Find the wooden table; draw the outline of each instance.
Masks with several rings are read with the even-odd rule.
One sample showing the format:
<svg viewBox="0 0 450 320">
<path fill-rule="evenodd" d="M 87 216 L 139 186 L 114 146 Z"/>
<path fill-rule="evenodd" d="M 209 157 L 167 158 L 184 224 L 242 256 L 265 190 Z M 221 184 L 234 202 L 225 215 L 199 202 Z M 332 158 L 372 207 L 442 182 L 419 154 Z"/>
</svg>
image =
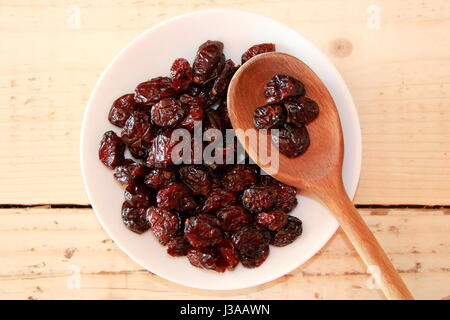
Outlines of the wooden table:
<svg viewBox="0 0 450 320">
<path fill-rule="evenodd" d="M 341 231 L 310 261 L 293 272 L 273 282 L 250 289 L 230 292 L 211 292 L 191 289 L 172 284 L 144 270 L 119 250 L 102 229 L 90 208 L 82 183 L 79 166 L 79 136 L 81 120 L 88 97 L 99 75 L 119 49 L 144 30 L 163 20 L 193 10 L 217 8 L 233 8 L 256 12 L 284 22 L 314 42 L 335 64 L 348 84 L 357 105 L 363 134 L 363 167 L 355 203 L 415 296 L 420 299 L 450 299 L 450 4 L 447 0 L 419 1 L 364 0 L 336 1 L 185 0 L 173 1 L 79 0 L 61 1 L 1 0 L 0 5 L 0 122 L 0 298 L 41 299 L 81 298 L 94 299 L 114 298 L 159 299 L 173 298 L 334 299 L 383 299 L 381 292 L 372 288 L 367 270 Z"/>
</svg>

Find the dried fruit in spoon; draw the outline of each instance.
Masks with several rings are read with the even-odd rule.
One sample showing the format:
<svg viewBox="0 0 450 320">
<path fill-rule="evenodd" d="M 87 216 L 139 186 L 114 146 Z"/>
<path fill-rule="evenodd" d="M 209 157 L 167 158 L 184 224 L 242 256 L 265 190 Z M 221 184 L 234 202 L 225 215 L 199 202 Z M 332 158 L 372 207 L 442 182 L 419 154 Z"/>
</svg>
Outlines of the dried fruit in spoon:
<svg viewBox="0 0 450 320">
<path fill-rule="evenodd" d="M 267 103 L 272 103 L 279 102 L 290 97 L 297 96 L 301 96 L 305 94 L 305 90 L 303 84 L 298 80 L 293 78 L 286 75 L 277 74 L 265 85 L 264 90 L 264 95 L 266 98 Z"/>
<path fill-rule="evenodd" d="M 256 128 L 261 129 L 271 129 L 276 128 L 282 125 L 286 120 L 286 112 L 285 107 L 281 104 L 273 104 L 271 105 L 267 105 L 259 107 L 255 110 L 254 115 L 254 124 Z"/>
<path fill-rule="evenodd" d="M 305 126 L 297 127 L 292 125 L 286 122 L 283 127 L 279 131 L 278 135 L 272 133 L 272 140 L 277 147 L 278 147 L 279 151 L 288 157 L 295 157 L 305 152 L 309 145 L 310 144 L 309 135 Z"/>
<path fill-rule="evenodd" d="M 316 102 L 311 99 L 302 96 L 285 101 L 284 105 L 288 113 L 288 121 L 291 122 L 297 126 L 301 126 L 310 122 L 314 120 L 318 116 L 319 112 L 319 108 Z"/>
</svg>

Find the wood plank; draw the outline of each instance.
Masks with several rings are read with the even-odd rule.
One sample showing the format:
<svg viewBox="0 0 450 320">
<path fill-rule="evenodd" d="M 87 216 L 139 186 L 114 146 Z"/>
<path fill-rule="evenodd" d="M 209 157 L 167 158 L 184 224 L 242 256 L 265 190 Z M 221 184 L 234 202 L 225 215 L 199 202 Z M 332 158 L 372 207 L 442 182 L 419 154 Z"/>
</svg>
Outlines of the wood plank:
<svg viewBox="0 0 450 320">
<path fill-rule="evenodd" d="M 258 1 L 252 0 L 230 1 L 146 1 L 106 0 L 96 1 L 80 0 L 75 3 L 80 11 L 80 28 L 76 29 L 66 1 L 3 0 L 0 6 L 0 35 L 3 41 L 0 59 L 2 70 L 0 77 L 0 174 L 2 180 L 0 203 L 88 203 L 80 178 L 78 148 L 80 121 L 90 92 L 101 71 L 120 48 L 145 29 L 168 18 L 194 10 L 226 7 L 253 11 L 284 22 L 310 39 L 332 59 L 348 84 L 357 104 L 363 133 L 364 157 L 360 185 L 355 201 L 364 204 L 450 204 L 450 171 L 448 165 L 450 158 L 450 61 L 448 57 L 450 42 L 447 32 L 450 27 L 450 3 L 444 0 L 376 1 L 381 13 L 380 29 L 368 27 L 368 8 L 374 1 L 351 0 L 344 3 L 338 1 Z"/>
<path fill-rule="evenodd" d="M 84 299 L 164 299 L 168 298 L 183 299 L 213 299 L 218 298 L 241 299 L 249 298 L 256 299 L 381 299 L 381 292 L 366 287 L 369 277 L 362 262 L 340 230 L 321 251 L 308 262 L 284 277 L 261 286 L 243 290 L 220 292 L 196 290 L 173 284 L 148 272 L 128 258 L 108 237 L 97 221 L 91 209 L 60 209 L 34 208 L 30 209 L 4 209 L 0 210 L 0 282 L 0 299 L 59 299 L 63 298 Z M 448 266 L 450 255 L 450 216 L 448 210 L 378 209 L 363 209 L 361 213 L 417 299 L 448 299 L 450 295 L 450 270 Z M 70 289 L 67 284 L 74 270 L 80 270 L 80 289 Z"/>
</svg>

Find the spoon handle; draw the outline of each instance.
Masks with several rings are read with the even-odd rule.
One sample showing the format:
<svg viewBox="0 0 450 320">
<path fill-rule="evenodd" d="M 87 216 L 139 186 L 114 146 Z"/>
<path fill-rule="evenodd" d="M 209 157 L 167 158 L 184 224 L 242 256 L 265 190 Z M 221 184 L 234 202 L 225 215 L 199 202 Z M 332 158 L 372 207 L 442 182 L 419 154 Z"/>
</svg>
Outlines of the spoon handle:
<svg viewBox="0 0 450 320">
<path fill-rule="evenodd" d="M 327 184 L 322 186 L 321 190 L 316 193 L 322 196 L 325 203 L 333 212 L 343 230 L 352 243 L 354 247 L 367 266 L 369 271 L 373 276 L 383 292 L 388 299 L 399 300 L 413 300 L 413 297 L 388 257 L 349 198 L 345 190 L 341 178 L 335 183 Z"/>
</svg>

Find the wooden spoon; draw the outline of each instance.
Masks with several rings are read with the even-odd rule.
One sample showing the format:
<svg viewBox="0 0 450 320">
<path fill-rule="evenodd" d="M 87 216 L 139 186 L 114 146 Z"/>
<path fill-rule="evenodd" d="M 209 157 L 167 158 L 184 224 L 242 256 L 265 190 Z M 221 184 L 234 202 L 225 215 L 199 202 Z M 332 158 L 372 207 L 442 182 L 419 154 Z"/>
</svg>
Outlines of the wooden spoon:
<svg viewBox="0 0 450 320">
<path fill-rule="evenodd" d="M 282 182 L 315 194 L 331 209 L 346 234 L 361 257 L 372 272 L 374 276 L 387 298 L 392 299 L 414 299 L 387 256 L 350 200 L 344 188 L 342 180 L 343 148 L 343 138 L 339 115 L 333 100 L 326 87 L 314 72 L 300 60 L 287 54 L 279 53 L 265 53 L 251 59 L 240 67 L 233 77 L 229 85 L 227 105 L 230 119 L 239 140 L 251 158 L 263 169 L 269 169 L 267 164 L 257 149 L 258 144 L 247 140 L 243 131 L 254 128 L 253 119 L 253 113 L 256 108 L 266 104 L 263 92 L 264 85 L 276 74 L 284 74 L 300 80 L 304 84 L 306 91 L 306 95 L 317 102 L 320 108 L 319 117 L 306 126 L 310 135 L 311 144 L 305 153 L 295 158 L 289 158 L 280 153 L 278 171 L 269 173 Z M 268 135 L 262 136 L 266 139 L 271 139 Z M 272 147 L 269 141 L 268 150 Z"/>
</svg>

